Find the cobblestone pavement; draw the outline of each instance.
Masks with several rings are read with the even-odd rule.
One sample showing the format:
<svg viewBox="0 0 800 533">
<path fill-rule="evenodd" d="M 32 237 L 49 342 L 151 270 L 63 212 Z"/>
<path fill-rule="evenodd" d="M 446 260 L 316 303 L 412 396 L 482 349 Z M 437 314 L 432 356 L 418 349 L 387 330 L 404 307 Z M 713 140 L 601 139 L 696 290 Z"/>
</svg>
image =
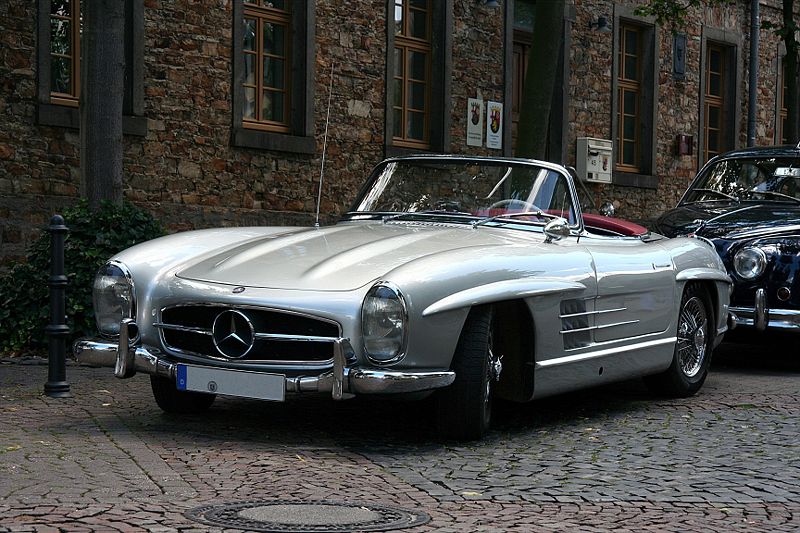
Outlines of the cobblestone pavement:
<svg viewBox="0 0 800 533">
<path fill-rule="evenodd" d="M 74 398 L 54 399 L 42 396 L 47 366 L 5 362 L 0 365 L 0 531 L 209 531 L 209 526 L 188 519 L 183 513 L 202 505 L 257 500 L 323 500 L 385 505 L 429 513 L 431 521 L 412 532 L 535 531 L 800 531 L 800 362 L 784 359 L 755 365 L 750 360 L 776 348 L 725 345 L 701 394 L 686 400 L 655 399 L 637 381 L 528 404 L 500 406 L 496 412 L 496 428 L 483 442 L 461 445 L 441 443 L 436 439 L 429 402 L 352 401 L 336 403 L 322 397 L 306 397 L 281 404 L 219 398 L 208 415 L 176 417 L 162 414 L 153 402 L 146 376 L 117 381 L 110 370 L 69 365 L 67 374 Z"/>
</svg>

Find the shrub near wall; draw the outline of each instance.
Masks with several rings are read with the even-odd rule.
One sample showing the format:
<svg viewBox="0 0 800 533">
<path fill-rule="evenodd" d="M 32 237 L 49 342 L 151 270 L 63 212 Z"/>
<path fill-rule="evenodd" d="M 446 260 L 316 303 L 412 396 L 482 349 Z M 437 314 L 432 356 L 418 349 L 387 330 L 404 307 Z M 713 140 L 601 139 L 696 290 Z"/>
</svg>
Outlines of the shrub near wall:
<svg viewBox="0 0 800 533">
<path fill-rule="evenodd" d="M 65 271 L 69 281 L 66 293 L 66 315 L 71 334 L 70 343 L 77 338 L 95 334 L 96 329 L 92 307 L 92 287 L 95 274 L 101 265 L 114 254 L 137 243 L 164 235 L 161 225 L 146 211 L 127 203 L 121 206 L 106 203 L 97 211 L 92 211 L 84 200 L 76 206 L 65 210 L 63 214 L 69 232 L 65 241 Z M 50 234 L 44 231 L 40 238 L 29 247 L 26 262 L 17 265 L 0 279 L 0 353 L 4 355 L 16 355 L 46 351 L 47 342 L 45 328 L 49 320 Z"/>
</svg>

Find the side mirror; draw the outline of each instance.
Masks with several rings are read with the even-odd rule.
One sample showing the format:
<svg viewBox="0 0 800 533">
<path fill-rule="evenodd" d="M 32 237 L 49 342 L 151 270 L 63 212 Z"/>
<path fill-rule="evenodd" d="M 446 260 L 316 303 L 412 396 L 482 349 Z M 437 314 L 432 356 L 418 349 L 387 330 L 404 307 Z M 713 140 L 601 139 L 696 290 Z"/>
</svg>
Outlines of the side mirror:
<svg viewBox="0 0 800 533">
<path fill-rule="evenodd" d="M 554 219 L 547 223 L 544 228 L 544 233 L 546 237 L 545 242 L 549 243 L 554 241 L 558 241 L 570 235 L 570 231 L 569 222 L 565 219 L 561 217 Z"/>
<path fill-rule="evenodd" d="M 614 205 L 610 202 L 607 201 L 602 204 L 599 209 L 600 214 L 607 217 L 613 217 L 615 212 Z"/>
</svg>

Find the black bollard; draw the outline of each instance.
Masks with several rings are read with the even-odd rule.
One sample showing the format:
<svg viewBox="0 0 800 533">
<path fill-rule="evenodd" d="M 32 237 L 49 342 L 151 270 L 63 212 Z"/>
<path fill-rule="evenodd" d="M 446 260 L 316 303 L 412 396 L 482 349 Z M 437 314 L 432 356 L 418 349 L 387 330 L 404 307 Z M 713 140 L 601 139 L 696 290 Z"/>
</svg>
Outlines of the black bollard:
<svg viewBox="0 0 800 533">
<path fill-rule="evenodd" d="M 59 398 L 72 397 L 69 384 L 66 380 L 66 353 L 65 342 L 70 330 L 66 324 L 66 316 L 65 291 L 68 281 L 64 271 L 64 243 L 66 235 L 69 231 L 60 215 L 55 215 L 51 218 L 48 230 L 51 235 L 51 275 L 49 280 L 50 294 L 50 323 L 45 329 L 48 339 L 49 356 L 48 363 L 48 380 L 43 387 L 47 396 Z"/>
</svg>

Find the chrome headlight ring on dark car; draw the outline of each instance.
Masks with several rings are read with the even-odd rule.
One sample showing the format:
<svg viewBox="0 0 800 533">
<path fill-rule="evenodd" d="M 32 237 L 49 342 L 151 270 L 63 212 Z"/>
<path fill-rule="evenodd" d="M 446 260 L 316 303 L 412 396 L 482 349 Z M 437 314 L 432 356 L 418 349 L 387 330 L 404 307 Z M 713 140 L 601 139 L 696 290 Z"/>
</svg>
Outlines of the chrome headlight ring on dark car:
<svg viewBox="0 0 800 533">
<path fill-rule="evenodd" d="M 757 247 L 749 246 L 743 248 L 736 253 L 734 257 L 733 264 L 736 275 L 745 280 L 754 280 L 763 274 L 767 265 L 767 257 L 764 251 Z"/>
<path fill-rule="evenodd" d="M 369 360 L 375 364 L 386 365 L 397 363 L 405 356 L 408 314 L 405 301 L 399 289 L 389 282 L 377 282 L 368 292 L 363 302 L 361 322 L 364 351 Z"/>
<path fill-rule="evenodd" d="M 134 285 L 130 271 L 123 263 L 111 260 L 101 267 L 95 277 L 93 288 L 93 301 L 97 326 L 102 335 L 114 337 L 119 335 L 121 321 L 126 318 L 134 318 L 136 307 Z"/>
</svg>

